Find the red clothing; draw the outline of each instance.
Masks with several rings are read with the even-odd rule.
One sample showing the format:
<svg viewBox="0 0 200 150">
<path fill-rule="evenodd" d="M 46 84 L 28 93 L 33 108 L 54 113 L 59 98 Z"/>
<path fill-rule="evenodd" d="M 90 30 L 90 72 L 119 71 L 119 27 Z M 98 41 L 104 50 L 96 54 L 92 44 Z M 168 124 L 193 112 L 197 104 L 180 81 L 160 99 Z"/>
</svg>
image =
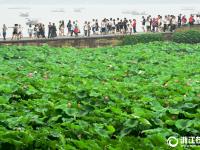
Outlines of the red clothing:
<svg viewBox="0 0 200 150">
<path fill-rule="evenodd" d="M 194 19 L 192 15 L 189 19 L 189 22 L 192 23 L 194 22 Z"/>
<path fill-rule="evenodd" d="M 133 22 L 132 26 L 135 27 L 136 27 L 136 23 L 137 25 L 136 21 L 133 21 Z"/>
<path fill-rule="evenodd" d="M 187 23 L 187 19 L 184 17 L 182 17 L 182 23 L 186 24 Z"/>
<path fill-rule="evenodd" d="M 74 33 L 79 33 L 79 29 L 77 27 L 74 29 Z"/>
</svg>

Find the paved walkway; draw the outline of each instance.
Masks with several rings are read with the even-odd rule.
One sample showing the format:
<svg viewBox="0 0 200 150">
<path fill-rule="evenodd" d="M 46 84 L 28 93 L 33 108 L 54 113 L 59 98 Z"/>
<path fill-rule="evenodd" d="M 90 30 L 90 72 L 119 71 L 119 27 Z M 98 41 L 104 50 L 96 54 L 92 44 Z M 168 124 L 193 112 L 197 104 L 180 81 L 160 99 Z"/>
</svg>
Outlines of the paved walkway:
<svg viewBox="0 0 200 150">
<path fill-rule="evenodd" d="M 47 41 L 56 40 L 73 39 L 84 39 L 97 38 L 116 37 L 124 36 L 126 35 L 130 35 L 130 34 L 111 34 L 104 35 L 98 34 L 100 35 L 91 35 L 90 37 L 86 37 L 82 35 L 77 36 L 79 37 L 71 36 L 59 36 L 55 38 L 41 38 L 31 39 L 27 37 L 17 40 L 18 39 L 11 40 L 11 38 L 7 38 L 6 40 L 3 40 L 3 38 L 0 38 L 0 43 L 5 43 L 16 42 L 31 41 Z M 146 34 L 146 33 L 141 32 L 139 33 L 134 33 L 132 34 L 131 35 Z"/>
</svg>

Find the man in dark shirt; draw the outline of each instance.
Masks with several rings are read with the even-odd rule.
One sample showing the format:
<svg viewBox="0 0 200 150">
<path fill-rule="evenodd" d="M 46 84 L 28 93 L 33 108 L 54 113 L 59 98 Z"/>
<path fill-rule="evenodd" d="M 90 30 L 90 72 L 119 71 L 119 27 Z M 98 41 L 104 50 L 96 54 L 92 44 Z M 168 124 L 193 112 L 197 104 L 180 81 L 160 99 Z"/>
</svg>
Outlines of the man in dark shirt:
<svg viewBox="0 0 200 150">
<path fill-rule="evenodd" d="M 51 22 L 49 22 L 48 29 L 48 38 L 51 38 L 52 36 L 52 27 Z"/>
<path fill-rule="evenodd" d="M 124 30 L 124 34 L 126 34 L 128 29 L 127 22 L 128 24 L 128 21 L 125 17 L 123 22 Z"/>
<path fill-rule="evenodd" d="M 178 17 L 178 27 L 181 27 L 182 17 L 181 13 Z"/>
<path fill-rule="evenodd" d="M 146 20 L 144 16 L 142 16 L 142 27 L 144 33 L 145 31 L 145 26 Z"/>
</svg>

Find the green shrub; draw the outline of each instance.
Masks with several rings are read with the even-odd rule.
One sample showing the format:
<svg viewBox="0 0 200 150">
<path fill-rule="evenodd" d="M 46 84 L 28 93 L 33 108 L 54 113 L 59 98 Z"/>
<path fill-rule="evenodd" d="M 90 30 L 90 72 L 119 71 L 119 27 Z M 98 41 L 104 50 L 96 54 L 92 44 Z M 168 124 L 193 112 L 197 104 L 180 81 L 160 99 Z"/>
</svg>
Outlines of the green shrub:
<svg viewBox="0 0 200 150">
<path fill-rule="evenodd" d="M 191 44 L 200 43 L 200 31 L 194 30 L 191 30 L 183 32 L 178 32 L 174 33 L 172 37 L 172 41 L 179 43 L 189 43 Z"/>
<path fill-rule="evenodd" d="M 158 33 L 149 33 L 147 34 L 140 34 L 133 36 L 135 35 L 131 35 L 123 37 L 122 41 L 122 45 L 132 45 L 140 43 L 147 43 L 157 41 L 164 41 L 162 34 Z"/>
</svg>

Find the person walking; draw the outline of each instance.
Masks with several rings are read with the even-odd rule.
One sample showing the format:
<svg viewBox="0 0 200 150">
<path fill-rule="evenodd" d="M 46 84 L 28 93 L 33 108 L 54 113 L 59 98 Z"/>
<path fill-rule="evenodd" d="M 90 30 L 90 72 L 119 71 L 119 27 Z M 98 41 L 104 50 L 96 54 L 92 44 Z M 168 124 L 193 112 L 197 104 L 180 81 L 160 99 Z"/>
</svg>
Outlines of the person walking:
<svg viewBox="0 0 200 150">
<path fill-rule="evenodd" d="M 108 34 L 111 34 L 112 33 L 112 29 L 113 19 L 111 17 L 109 21 L 108 19 L 108 25 L 107 23 L 108 30 Z"/>
<path fill-rule="evenodd" d="M 115 34 L 116 32 L 116 24 L 115 19 L 113 19 L 112 28 L 112 34 Z"/>
<path fill-rule="evenodd" d="M 34 39 L 38 38 L 38 25 L 36 24 L 34 28 Z"/>
<path fill-rule="evenodd" d="M 59 22 L 59 36 L 64 36 L 64 21 L 63 20 Z"/>
<path fill-rule="evenodd" d="M 88 24 L 88 29 L 87 34 L 88 32 L 88 37 L 90 37 L 91 31 L 91 26 L 89 21 Z"/>
<path fill-rule="evenodd" d="M 133 19 L 133 25 L 132 23 L 133 28 L 133 32 L 136 33 L 136 26 L 137 22 L 136 24 L 136 19 Z"/>
<path fill-rule="evenodd" d="M 51 22 L 49 22 L 48 29 L 48 38 L 51 38 L 52 34 L 52 26 Z"/>
<path fill-rule="evenodd" d="M 72 24 L 70 19 L 67 24 L 67 28 L 68 30 L 67 34 L 68 36 L 71 35 L 72 31 Z"/>
<path fill-rule="evenodd" d="M 43 24 L 40 24 L 39 27 L 39 38 L 45 38 L 45 34 L 44 36 L 45 32 L 44 34 L 44 28 Z"/>
<path fill-rule="evenodd" d="M 84 28 L 84 36 L 86 37 L 88 33 L 88 24 L 86 20 L 83 28 Z"/>
<path fill-rule="evenodd" d="M 108 34 L 109 30 L 109 20 L 105 18 L 105 34 Z"/>
<path fill-rule="evenodd" d="M 18 24 L 15 24 L 13 28 L 12 26 L 13 30 L 13 32 L 11 40 L 16 39 L 18 36 Z"/>
<path fill-rule="evenodd" d="M 150 31 L 152 31 L 152 23 L 153 21 L 151 15 L 148 16 L 150 23 Z"/>
<path fill-rule="evenodd" d="M 157 26 L 156 19 L 154 17 L 152 20 L 152 32 L 155 32 L 156 30 L 156 24 Z"/>
<path fill-rule="evenodd" d="M 176 22 L 176 17 L 174 16 L 172 16 L 171 25 L 171 30 L 169 31 L 174 32 L 176 30 L 177 20 Z"/>
<path fill-rule="evenodd" d="M 198 24 L 199 26 L 200 22 L 200 15 L 196 15 L 196 24 Z"/>
<path fill-rule="evenodd" d="M 123 27 L 124 31 L 123 29 L 123 34 L 126 34 L 128 30 L 128 26 L 127 23 L 128 25 L 128 20 L 125 18 L 124 17 L 123 23 Z"/>
<path fill-rule="evenodd" d="M 146 32 L 145 29 L 146 20 L 144 16 L 142 16 L 142 22 L 141 20 L 142 24 L 142 28 L 143 32 Z"/>
<path fill-rule="evenodd" d="M 178 27 L 179 29 L 182 25 L 182 14 L 179 14 L 178 17 Z"/>
<path fill-rule="evenodd" d="M 74 31 L 75 37 L 78 37 L 78 35 L 80 32 L 78 25 L 76 23 Z"/>
<path fill-rule="evenodd" d="M 124 28 L 122 18 L 119 23 L 120 33 L 121 35 L 123 32 Z"/>
<path fill-rule="evenodd" d="M 146 31 L 149 32 L 151 31 L 151 26 L 150 19 L 151 18 L 147 17 L 146 24 Z"/>
<path fill-rule="evenodd" d="M 190 26 L 193 26 L 195 21 L 194 18 L 194 16 L 192 14 L 189 19 L 189 22 Z"/>
<path fill-rule="evenodd" d="M 77 25 L 75 21 L 73 21 L 73 23 L 71 27 L 71 36 L 73 36 L 75 29 Z"/>
<path fill-rule="evenodd" d="M 96 18 L 95 25 L 95 33 L 98 34 L 99 32 L 99 24 L 97 19 Z"/>
<path fill-rule="evenodd" d="M 132 22 L 132 20 L 130 18 L 128 25 L 128 33 L 131 35 L 133 31 Z"/>
<path fill-rule="evenodd" d="M 162 20 L 162 16 L 158 15 L 158 32 L 161 32 L 163 27 Z"/>
<path fill-rule="evenodd" d="M 45 26 L 46 25 L 42 24 L 42 32 L 41 30 L 42 34 L 41 32 L 42 38 L 46 38 L 45 33 Z"/>
<path fill-rule="evenodd" d="M 28 34 L 30 39 L 32 39 L 33 33 L 33 29 L 31 23 L 28 28 Z"/>
<path fill-rule="evenodd" d="M 18 32 L 18 39 L 22 39 L 23 37 L 22 29 L 23 31 L 23 29 L 21 25 L 19 25 Z"/>
<path fill-rule="evenodd" d="M 187 23 L 187 19 L 185 15 L 182 17 L 182 25 L 186 25 Z"/>
<path fill-rule="evenodd" d="M 38 26 L 38 38 L 41 38 L 42 36 L 42 27 L 40 23 Z"/>
<path fill-rule="evenodd" d="M 101 26 L 101 34 L 104 34 L 105 36 L 106 32 L 106 23 L 105 18 L 103 21 L 102 19 Z"/>
<path fill-rule="evenodd" d="M 167 17 L 167 30 L 169 31 L 171 28 L 171 16 L 169 14 Z"/>
<path fill-rule="evenodd" d="M 115 23 L 116 33 L 119 33 L 120 30 L 119 23 L 120 22 L 119 18 L 117 18 Z"/>
<path fill-rule="evenodd" d="M 58 37 L 57 36 L 57 30 L 55 24 L 56 23 L 53 23 L 52 28 L 52 38 Z"/>
<path fill-rule="evenodd" d="M 92 21 L 92 26 L 91 24 L 93 35 L 97 34 L 96 33 L 96 23 L 94 18 Z"/>
<path fill-rule="evenodd" d="M 166 32 L 167 28 L 167 19 L 168 19 L 166 15 L 163 20 L 163 32 Z"/>
<path fill-rule="evenodd" d="M 3 39 L 6 40 L 6 38 L 7 28 L 5 24 L 4 24 L 2 29 L 3 31 Z"/>
</svg>

